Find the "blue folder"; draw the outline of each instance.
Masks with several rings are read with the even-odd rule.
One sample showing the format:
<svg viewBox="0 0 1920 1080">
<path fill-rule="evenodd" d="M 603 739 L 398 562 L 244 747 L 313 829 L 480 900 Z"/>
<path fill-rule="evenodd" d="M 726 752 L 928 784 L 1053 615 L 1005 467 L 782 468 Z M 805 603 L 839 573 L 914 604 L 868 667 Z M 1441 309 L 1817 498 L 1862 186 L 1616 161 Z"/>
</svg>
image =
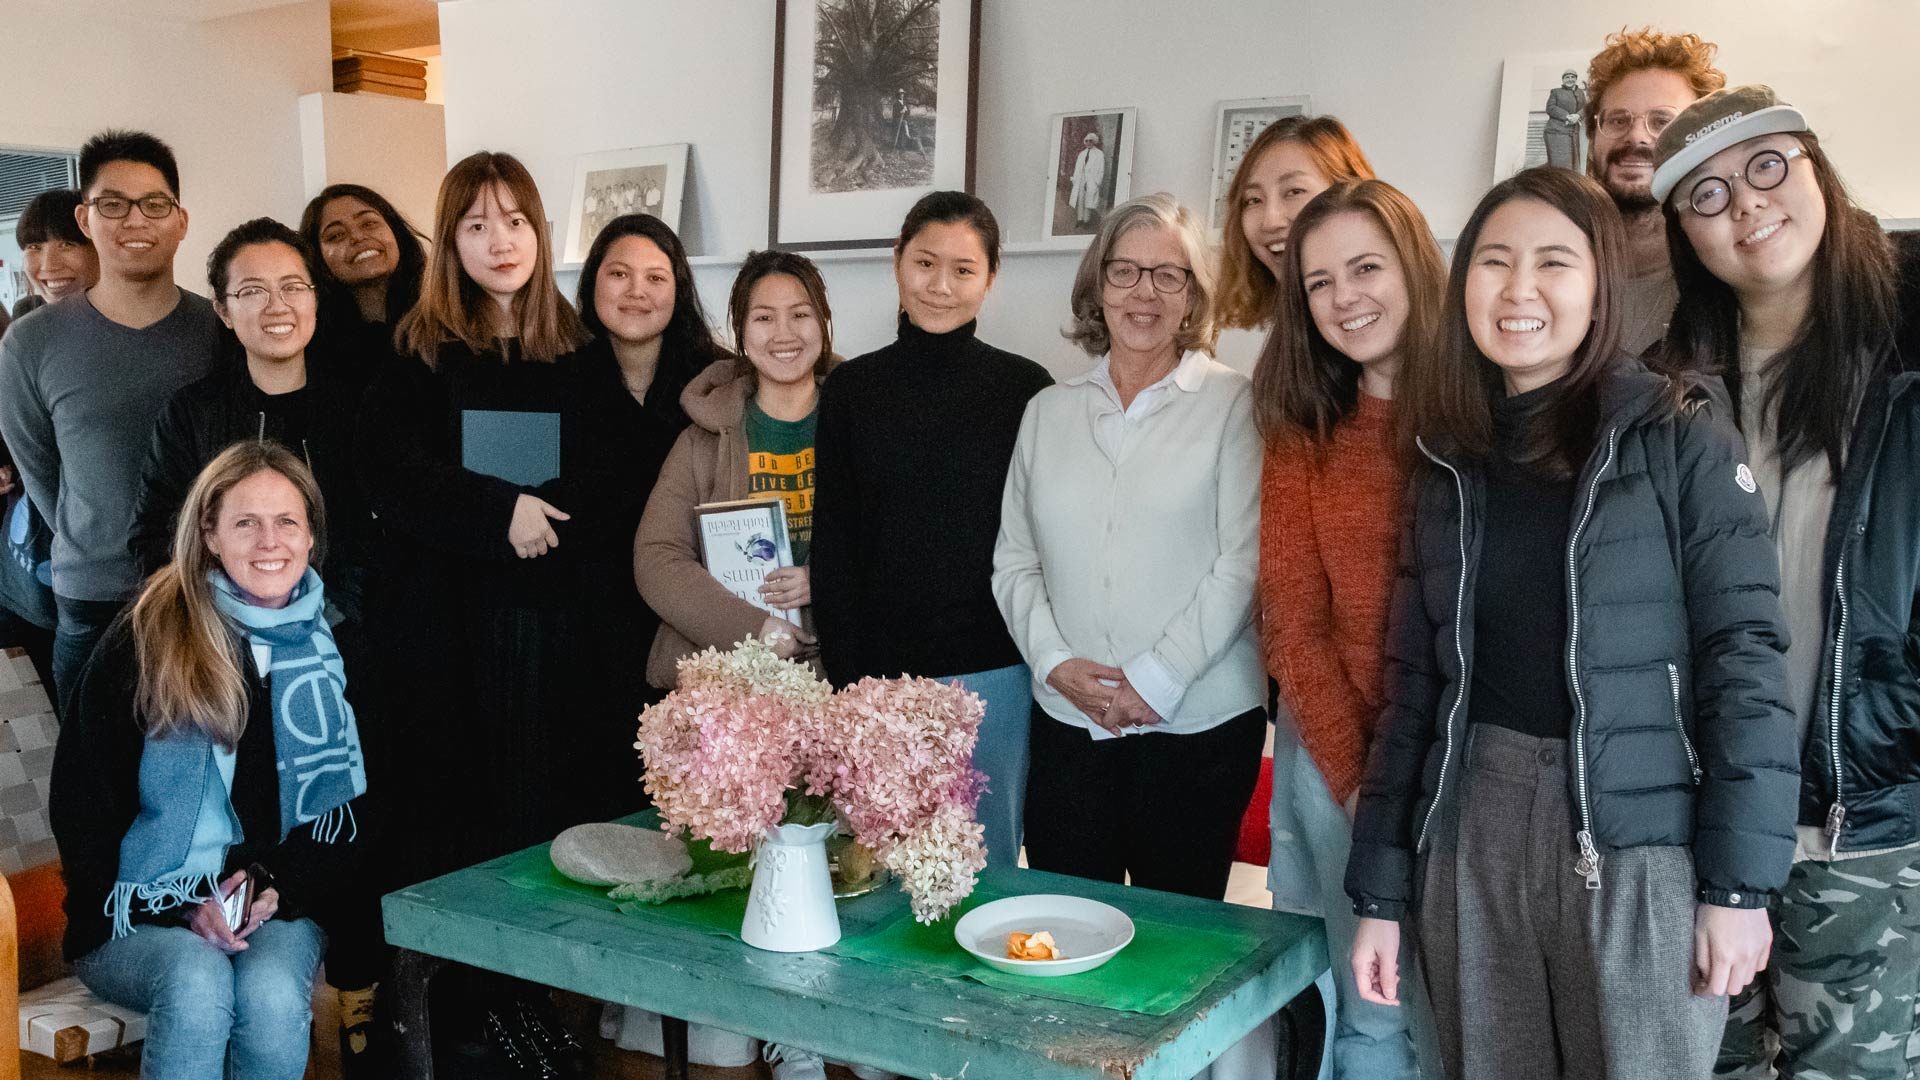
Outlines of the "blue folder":
<svg viewBox="0 0 1920 1080">
<path fill-rule="evenodd" d="M 492 410 L 463 410 L 461 436 L 462 466 L 471 471 L 500 478 L 520 486 L 535 487 L 559 477 L 561 464 L 561 419 L 559 413 Z"/>
</svg>

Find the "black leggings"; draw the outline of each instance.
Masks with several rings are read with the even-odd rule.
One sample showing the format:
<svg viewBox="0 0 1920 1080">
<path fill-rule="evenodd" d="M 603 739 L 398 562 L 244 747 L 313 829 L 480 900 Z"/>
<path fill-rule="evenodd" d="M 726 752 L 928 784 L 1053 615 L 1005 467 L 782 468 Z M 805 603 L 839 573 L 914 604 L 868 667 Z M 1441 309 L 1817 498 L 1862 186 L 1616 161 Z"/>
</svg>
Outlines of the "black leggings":
<svg viewBox="0 0 1920 1080">
<path fill-rule="evenodd" d="M 1027 854 L 1031 868 L 1120 884 L 1129 874 L 1134 885 L 1211 899 L 1223 898 L 1242 819 L 1257 780 L 1266 728 L 1266 710 L 1256 707 L 1204 732 L 1189 734 L 1152 733 L 1095 741 L 1085 729 L 1056 720 L 1036 706 L 1031 721 L 1031 759 L 1025 816 Z"/>
</svg>

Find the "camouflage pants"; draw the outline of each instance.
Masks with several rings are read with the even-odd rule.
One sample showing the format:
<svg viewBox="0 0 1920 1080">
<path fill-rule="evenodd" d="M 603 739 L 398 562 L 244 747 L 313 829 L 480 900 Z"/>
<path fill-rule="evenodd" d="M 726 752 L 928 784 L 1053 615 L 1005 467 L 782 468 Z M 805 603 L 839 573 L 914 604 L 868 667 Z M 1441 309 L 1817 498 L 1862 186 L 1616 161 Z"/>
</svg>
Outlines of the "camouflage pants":
<svg viewBox="0 0 1920 1080">
<path fill-rule="evenodd" d="M 1775 940 L 1769 966 L 1752 988 L 1735 998 L 1714 1076 L 1761 1080 L 1777 1075 L 1792 1080 L 1909 1080 L 1920 1075 L 1920 1036 L 1915 1017 L 1920 1007 L 1920 851 L 1911 850 L 1835 863 L 1798 862 L 1773 910 Z"/>
</svg>

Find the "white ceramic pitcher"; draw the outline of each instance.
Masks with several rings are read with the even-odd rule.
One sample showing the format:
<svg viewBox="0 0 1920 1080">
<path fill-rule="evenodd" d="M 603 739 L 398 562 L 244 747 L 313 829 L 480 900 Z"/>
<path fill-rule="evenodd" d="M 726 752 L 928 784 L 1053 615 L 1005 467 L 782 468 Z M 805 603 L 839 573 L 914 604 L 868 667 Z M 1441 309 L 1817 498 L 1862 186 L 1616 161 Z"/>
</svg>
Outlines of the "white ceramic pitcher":
<svg viewBox="0 0 1920 1080">
<path fill-rule="evenodd" d="M 809 825 L 784 824 L 768 832 L 758 847 L 741 938 L 750 945 L 768 951 L 801 952 L 818 950 L 836 943 L 841 935 L 835 905 L 825 842 L 836 826 L 831 822 Z"/>
</svg>

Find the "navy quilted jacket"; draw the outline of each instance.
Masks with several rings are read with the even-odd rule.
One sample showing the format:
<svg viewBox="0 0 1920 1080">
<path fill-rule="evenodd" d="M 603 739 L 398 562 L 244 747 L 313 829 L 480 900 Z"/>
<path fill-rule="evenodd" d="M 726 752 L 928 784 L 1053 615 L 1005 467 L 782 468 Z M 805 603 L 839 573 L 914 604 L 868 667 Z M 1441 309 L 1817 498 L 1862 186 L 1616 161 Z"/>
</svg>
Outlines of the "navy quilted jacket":
<svg viewBox="0 0 1920 1080">
<path fill-rule="evenodd" d="M 1669 381 L 1624 356 L 1601 385 L 1600 424 L 1593 453 L 1578 476 L 1567 547 L 1569 631 L 1563 654 L 1575 707 L 1570 778 L 1580 856 L 1567 867 L 1598 887 L 1598 865 L 1609 851 L 1647 845 L 1690 845 L 1704 899 L 1728 906 L 1757 907 L 1786 880 L 1792 859 L 1799 780 L 1797 726 L 1788 704 L 1778 570 L 1765 505 L 1744 465 L 1744 445 L 1725 400 L 1698 391 L 1676 412 Z M 1474 641 L 1474 573 L 1479 560 L 1485 484 L 1479 466 L 1444 448 L 1422 443 L 1431 461 L 1412 480 L 1384 665 L 1387 696 L 1360 793 L 1346 887 L 1362 916 L 1401 919 L 1412 899 L 1416 863 L 1443 800 L 1459 799 Z"/>
</svg>

